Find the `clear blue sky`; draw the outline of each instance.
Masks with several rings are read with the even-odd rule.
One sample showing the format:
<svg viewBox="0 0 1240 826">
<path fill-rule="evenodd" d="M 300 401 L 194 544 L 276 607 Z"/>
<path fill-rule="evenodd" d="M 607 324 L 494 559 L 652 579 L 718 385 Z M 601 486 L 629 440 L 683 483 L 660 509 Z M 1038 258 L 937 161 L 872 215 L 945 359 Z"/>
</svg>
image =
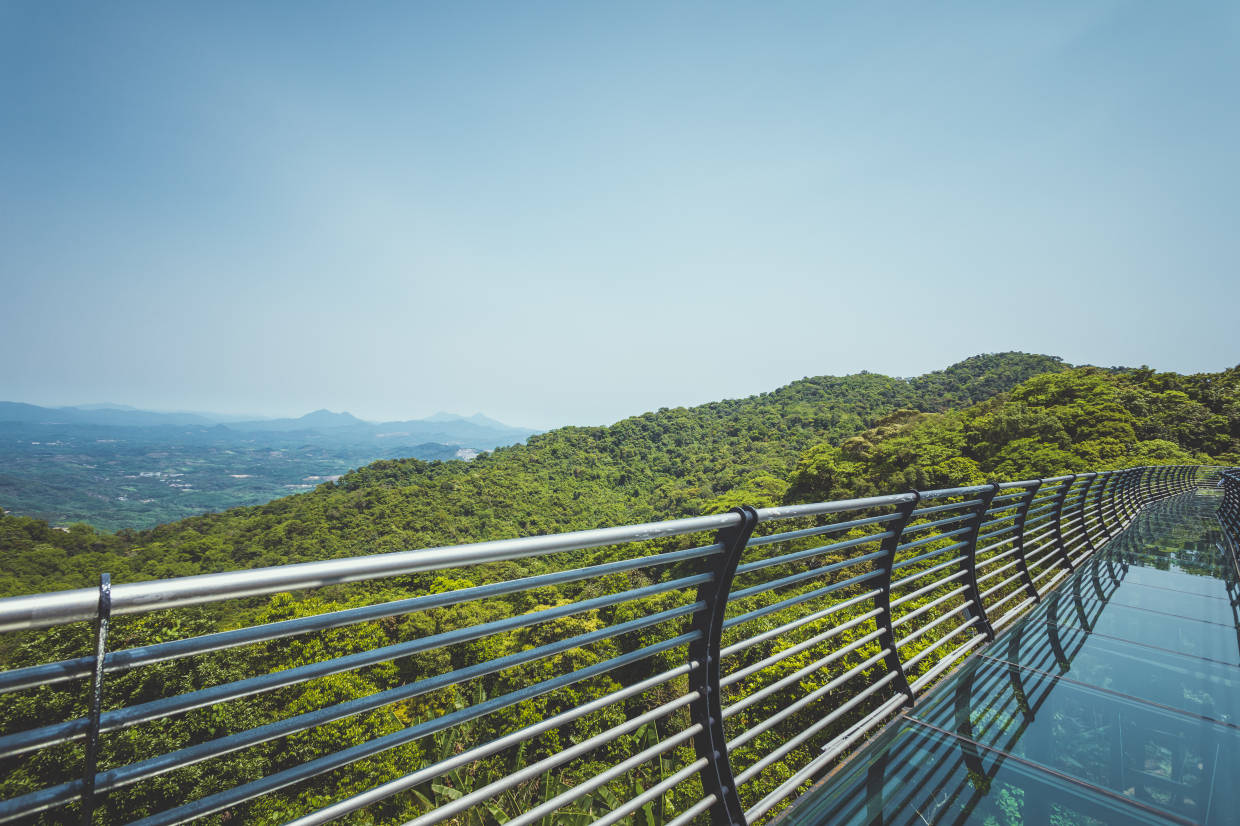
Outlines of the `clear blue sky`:
<svg viewBox="0 0 1240 826">
<path fill-rule="evenodd" d="M 295 415 L 322 406 L 373 419 L 411 418 L 444 409 L 538 427 L 607 422 L 644 410 L 758 393 L 803 376 L 864 370 L 911 376 L 980 352 L 1014 349 L 1058 354 L 1073 362 L 1211 371 L 1240 363 L 1240 6 L 1233 2 L 855 3 L 68 3 L 0 2 L 0 399 L 49 404 L 112 401 L 153 408 Z"/>
</svg>

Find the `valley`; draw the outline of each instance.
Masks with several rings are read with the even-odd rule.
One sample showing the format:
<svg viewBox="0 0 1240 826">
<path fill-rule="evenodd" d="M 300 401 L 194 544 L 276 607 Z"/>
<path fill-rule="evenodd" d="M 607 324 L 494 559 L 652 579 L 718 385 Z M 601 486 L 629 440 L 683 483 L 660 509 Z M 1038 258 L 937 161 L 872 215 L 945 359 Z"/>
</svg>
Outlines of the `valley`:
<svg viewBox="0 0 1240 826">
<path fill-rule="evenodd" d="M 104 530 L 139 530 L 198 514 L 263 503 L 282 496 L 304 492 L 378 459 L 411 457 L 427 461 L 468 460 L 491 448 L 517 442 L 531 433 L 480 417 L 469 419 L 441 414 L 428 420 L 374 424 L 350 416 L 319 411 L 298 419 L 221 423 L 180 414 L 155 414 L 144 411 L 35 408 L 28 405 L 0 404 L 0 508 L 15 514 L 37 517 L 59 527 L 82 521 Z"/>
</svg>

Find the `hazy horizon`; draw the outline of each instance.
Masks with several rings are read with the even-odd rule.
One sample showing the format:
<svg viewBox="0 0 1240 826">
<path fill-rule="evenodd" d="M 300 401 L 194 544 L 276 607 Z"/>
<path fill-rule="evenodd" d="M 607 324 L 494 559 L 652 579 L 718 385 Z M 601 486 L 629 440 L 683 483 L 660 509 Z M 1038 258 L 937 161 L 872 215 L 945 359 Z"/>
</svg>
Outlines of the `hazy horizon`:
<svg viewBox="0 0 1240 826">
<path fill-rule="evenodd" d="M 1216 1 L 1168 5 L 1110 1 L 1015 6 L 963 3 L 838 7 L 812 3 L 454 4 L 450 6 L 310 4 L 119 5 L 10 3 L 0 6 L 0 88 L 8 108 L 0 139 L 0 346 L 6 354 L 0 397 L 53 407 L 106 400 L 146 409 L 286 418 L 325 408 L 376 422 L 420 418 L 441 410 L 475 412 L 525 428 L 603 424 L 646 411 L 756 394 L 814 374 L 922 375 L 980 353 L 1014 350 L 1060 356 L 1069 362 L 1216 372 L 1240 362 L 1237 216 L 1240 212 L 1240 6 Z"/>
</svg>

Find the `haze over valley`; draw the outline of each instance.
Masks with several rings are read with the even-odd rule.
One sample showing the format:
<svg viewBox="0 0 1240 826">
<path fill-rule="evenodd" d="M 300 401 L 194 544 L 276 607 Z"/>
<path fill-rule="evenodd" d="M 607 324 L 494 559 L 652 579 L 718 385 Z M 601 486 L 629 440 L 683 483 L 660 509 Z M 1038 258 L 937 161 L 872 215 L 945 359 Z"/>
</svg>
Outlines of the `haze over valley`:
<svg viewBox="0 0 1240 826">
<path fill-rule="evenodd" d="M 378 459 L 410 457 L 423 460 L 472 460 L 481 452 L 522 441 L 537 431 L 507 425 L 479 414 L 468 417 L 443 412 L 423 419 L 371 423 L 348 414 L 319 410 L 294 419 L 249 419 L 206 413 L 162 413 L 109 404 L 54 408 L 0 401 L 0 508 L 15 514 L 38 517 L 59 526 L 82 521 L 104 530 L 143 529 L 197 514 L 262 503 L 278 497 L 305 491 Z"/>
</svg>

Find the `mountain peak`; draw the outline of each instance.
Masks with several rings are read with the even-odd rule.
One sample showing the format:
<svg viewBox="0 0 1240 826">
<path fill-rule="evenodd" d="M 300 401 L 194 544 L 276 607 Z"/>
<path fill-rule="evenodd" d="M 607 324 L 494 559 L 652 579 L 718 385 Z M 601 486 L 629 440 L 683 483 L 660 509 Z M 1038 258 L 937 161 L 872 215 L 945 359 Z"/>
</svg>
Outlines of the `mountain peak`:
<svg viewBox="0 0 1240 826">
<path fill-rule="evenodd" d="M 363 421 L 346 412 L 336 413 L 326 409 L 319 409 L 297 419 L 298 423 L 319 427 L 334 427 L 347 426 L 364 423 Z"/>
</svg>

